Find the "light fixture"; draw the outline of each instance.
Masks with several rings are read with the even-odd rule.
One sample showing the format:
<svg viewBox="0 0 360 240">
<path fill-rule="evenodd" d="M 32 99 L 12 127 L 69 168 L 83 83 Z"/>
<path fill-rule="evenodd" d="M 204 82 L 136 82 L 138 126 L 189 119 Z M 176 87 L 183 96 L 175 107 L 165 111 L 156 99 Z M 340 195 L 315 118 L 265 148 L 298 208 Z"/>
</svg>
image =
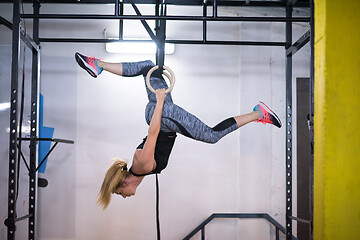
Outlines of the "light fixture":
<svg viewBox="0 0 360 240">
<path fill-rule="evenodd" d="M 6 110 L 10 108 L 10 102 L 6 102 L 4 103 L 0 103 L 0 111 L 2 111 Z"/>
<path fill-rule="evenodd" d="M 156 45 L 154 42 L 150 41 L 119 41 L 115 42 L 112 42 L 106 43 L 106 51 L 110 53 L 119 53 L 138 54 L 155 54 L 156 52 Z M 165 54 L 173 54 L 175 50 L 175 45 L 170 43 L 165 43 Z"/>
</svg>

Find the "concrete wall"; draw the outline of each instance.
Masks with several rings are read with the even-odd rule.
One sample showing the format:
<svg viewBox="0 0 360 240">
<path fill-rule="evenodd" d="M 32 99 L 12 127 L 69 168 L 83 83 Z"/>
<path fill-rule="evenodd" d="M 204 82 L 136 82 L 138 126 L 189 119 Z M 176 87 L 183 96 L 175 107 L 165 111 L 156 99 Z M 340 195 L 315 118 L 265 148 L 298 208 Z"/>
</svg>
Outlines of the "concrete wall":
<svg viewBox="0 0 360 240">
<path fill-rule="evenodd" d="M 154 55 L 122 55 L 106 53 L 104 44 L 43 43 L 41 49 L 41 92 L 44 96 L 44 125 L 55 128 L 55 137 L 76 140 L 74 145 L 60 144 L 52 154 L 43 177 L 48 178 L 49 186 L 39 190 L 38 237 L 43 240 L 64 239 L 154 239 L 156 235 L 155 224 L 155 176 L 146 177 L 134 197 L 125 200 L 115 195 L 108 209 L 103 212 L 96 204 L 96 198 L 105 172 L 111 163 L 110 158 L 117 157 L 131 161 L 134 150 L 146 134 L 147 126 L 144 120 L 144 110 L 147 100 L 142 77 L 125 78 L 104 73 L 95 80 L 77 66 L 73 56 L 76 51 L 102 58 L 108 61 L 134 61 L 146 59 L 154 60 Z M 267 212 L 284 226 L 285 220 L 285 179 L 284 158 L 285 130 L 257 123 L 252 123 L 227 136 L 215 145 L 210 145 L 179 136 L 167 168 L 160 176 L 160 214 L 163 239 L 181 239 L 213 212 Z M 174 54 L 166 56 L 165 63 L 176 73 L 177 83 L 172 93 L 174 102 L 193 113 L 211 126 L 228 117 L 249 112 L 260 100 L 266 102 L 284 120 L 285 108 L 285 53 L 283 47 L 256 47 L 177 45 Z M 242 40 L 285 41 L 285 24 L 226 23 L 209 23 L 208 40 Z M 105 27 L 109 36 L 116 36 L 117 22 L 81 20 L 75 22 L 68 20 L 59 21 L 50 20 L 40 24 L 40 37 L 77 37 L 102 38 Z M 275 232 L 264 220 L 216 220 L 206 228 L 207 239 L 271 239 Z M 173 39 L 200 39 L 202 23 L 191 23 L 180 22 L 168 24 L 167 37 Z M 60 5 L 42 5 L 41 13 L 60 13 L 83 12 L 112 14 L 112 6 L 103 6 L 95 9 L 91 6 L 83 6 L 79 9 Z M 305 47 L 294 59 L 294 77 L 309 77 L 309 48 Z M 147 36 L 139 22 L 125 22 L 125 30 L 128 37 Z M 193 9 L 187 8 L 176 9 L 169 8 L 169 14 L 202 14 L 202 8 Z M 307 31 L 307 26 L 295 25 L 294 30 L 294 39 Z M 1 27 L 1 42 L 8 45 L 10 31 Z M 223 15 L 236 14 L 232 8 L 218 12 Z M 4 12 L 2 7 L 2 16 L 11 16 L 11 11 Z M 144 14 L 153 12 L 149 9 L 141 8 Z M 2 154 L 3 162 L 7 162 L 7 154 Z M 6 218 L 6 208 L 0 215 Z M 31 22 L 26 24 L 31 33 Z M 1 191 L 6 193 L 4 182 Z M 2 232 L 7 230 L 1 225 Z M 201 239 L 198 234 L 194 239 Z"/>
</svg>

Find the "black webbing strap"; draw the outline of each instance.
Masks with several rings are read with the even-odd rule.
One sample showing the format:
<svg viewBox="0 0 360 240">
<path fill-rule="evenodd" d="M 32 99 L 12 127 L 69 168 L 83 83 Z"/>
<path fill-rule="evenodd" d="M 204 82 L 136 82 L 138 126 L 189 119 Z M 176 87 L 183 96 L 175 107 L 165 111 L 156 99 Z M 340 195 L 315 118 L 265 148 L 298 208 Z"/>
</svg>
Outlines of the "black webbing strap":
<svg viewBox="0 0 360 240">
<path fill-rule="evenodd" d="M 19 186 L 20 166 L 20 161 L 22 141 L 22 131 L 23 119 L 24 111 L 25 85 L 25 72 L 26 52 L 26 47 L 24 44 L 23 67 L 22 72 L 21 91 L 21 98 L 20 113 L 18 139 L 18 144 L 17 144 L 19 149 L 18 154 L 18 159 L 17 157 L 18 162 L 17 175 L 17 180 L 16 185 L 17 183 L 16 190 L 16 200 L 18 199 L 19 191 Z M 25 160 L 24 161 L 26 164 Z"/>
<path fill-rule="evenodd" d="M 160 240 L 161 239 L 160 234 L 160 227 L 159 210 L 159 189 L 158 174 L 156 174 L 156 215 L 157 231 L 157 240 Z"/>
</svg>

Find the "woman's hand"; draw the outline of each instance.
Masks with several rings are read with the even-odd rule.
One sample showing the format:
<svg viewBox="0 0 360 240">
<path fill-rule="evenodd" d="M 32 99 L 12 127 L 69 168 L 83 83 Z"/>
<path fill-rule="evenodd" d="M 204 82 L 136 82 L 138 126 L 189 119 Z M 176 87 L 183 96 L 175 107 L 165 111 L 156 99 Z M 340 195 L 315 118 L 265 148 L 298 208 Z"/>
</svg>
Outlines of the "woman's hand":
<svg viewBox="0 0 360 240">
<path fill-rule="evenodd" d="M 156 92 L 156 99 L 158 103 L 163 103 L 166 97 L 165 89 L 161 88 L 163 89 L 157 89 Z"/>
</svg>

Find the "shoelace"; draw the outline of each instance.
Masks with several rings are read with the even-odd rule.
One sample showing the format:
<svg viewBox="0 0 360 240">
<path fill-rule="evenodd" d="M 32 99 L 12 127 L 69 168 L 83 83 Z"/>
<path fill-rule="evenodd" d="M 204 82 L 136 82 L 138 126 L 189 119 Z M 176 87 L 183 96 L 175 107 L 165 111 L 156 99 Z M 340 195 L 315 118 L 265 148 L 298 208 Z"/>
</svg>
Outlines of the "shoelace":
<svg viewBox="0 0 360 240">
<path fill-rule="evenodd" d="M 88 57 L 87 61 L 91 63 L 95 63 L 96 60 L 98 60 L 94 57 Z"/>
</svg>

